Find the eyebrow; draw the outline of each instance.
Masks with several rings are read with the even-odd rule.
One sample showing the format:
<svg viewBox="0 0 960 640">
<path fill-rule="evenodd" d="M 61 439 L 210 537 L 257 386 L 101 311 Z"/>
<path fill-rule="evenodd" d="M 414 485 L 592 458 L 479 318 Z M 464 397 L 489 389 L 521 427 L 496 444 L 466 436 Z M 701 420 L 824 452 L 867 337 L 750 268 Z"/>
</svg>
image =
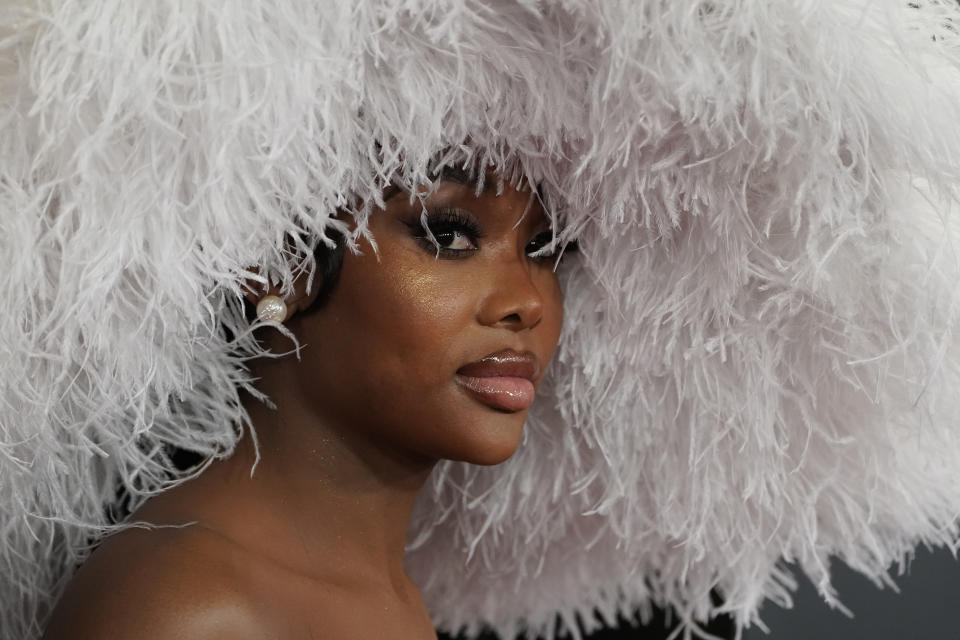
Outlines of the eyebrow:
<svg viewBox="0 0 960 640">
<path fill-rule="evenodd" d="M 433 174 L 442 182 L 448 182 L 466 187 L 475 188 L 477 183 L 477 175 L 471 176 L 468 171 L 457 165 L 444 165 L 438 173 Z M 484 174 L 484 180 L 482 184 L 481 193 L 485 193 L 495 191 L 497 186 L 495 181 L 486 180 L 487 176 Z M 542 189 L 542 185 L 539 182 L 534 188 L 535 193 L 539 196 L 546 209 L 547 200 Z"/>
<path fill-rule="evenodd" d="M 444 165 L 435 176 L 442 182 L 446 182 L 475 189 L 478 182 L 477 175 L 471 176 L 467 170 L 457 165 Z M 482 185 L 481 193 L 485 193 L 495 191 L 497 184 L 493 181 L 488 181 L 484 174 Z"/>
<path fill-rule="evenodd" d="M 445 165 L 431 174 L 437 180 L 475 189 L 477 182 L 477 176 L 471 176 L 467 170 L 457 165 Z M 548 201 L 540 183 L 534 187 L 534 192 L 539 198 L 545 211 L 549 209 Z M 496 181 L 489 181 L 484 173 L 481 193 L 487 193 L 495 191 L 497 186 Z M 393 184 L 384 194 L 384 199 L 389 199 L 402 190 Z"/>
</svg>

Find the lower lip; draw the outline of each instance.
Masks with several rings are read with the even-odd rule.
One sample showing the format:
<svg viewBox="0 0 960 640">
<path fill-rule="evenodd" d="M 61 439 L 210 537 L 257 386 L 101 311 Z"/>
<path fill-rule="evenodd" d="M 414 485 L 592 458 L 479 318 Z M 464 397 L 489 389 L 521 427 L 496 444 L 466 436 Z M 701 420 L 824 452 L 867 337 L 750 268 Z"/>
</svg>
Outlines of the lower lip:
<svg viewBox="0 0 960 640">
<path fill-rule="evenodd" d="M 526 410 L 531 406 L 535 393 L 534 385 L 529 379 L 514 377 L 471 377 L 457 374 L 455 380 L 474 397 L 484 404 L 492 408 L 504 411 L 515 412 Z"/>
</svg>

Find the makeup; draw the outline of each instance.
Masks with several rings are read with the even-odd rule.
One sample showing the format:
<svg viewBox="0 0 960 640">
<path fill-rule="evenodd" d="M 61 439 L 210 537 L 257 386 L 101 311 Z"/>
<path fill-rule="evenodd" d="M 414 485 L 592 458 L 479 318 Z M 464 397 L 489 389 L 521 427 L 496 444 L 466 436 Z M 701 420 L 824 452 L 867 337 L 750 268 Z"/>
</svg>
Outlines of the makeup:
<svg viewBox="0 0 960 640">
<path fill-rule="evenodd" d="M 535 354 L 528 351 L 522 352 L 506 349 L 492 354 L 458 369 L 454 379 L 474 399 L 491 408 L 507 412 L 517 412 L 529 409 L 536 393 L 533 381 L 539 376 L 539 362 Z"/>
</svg>

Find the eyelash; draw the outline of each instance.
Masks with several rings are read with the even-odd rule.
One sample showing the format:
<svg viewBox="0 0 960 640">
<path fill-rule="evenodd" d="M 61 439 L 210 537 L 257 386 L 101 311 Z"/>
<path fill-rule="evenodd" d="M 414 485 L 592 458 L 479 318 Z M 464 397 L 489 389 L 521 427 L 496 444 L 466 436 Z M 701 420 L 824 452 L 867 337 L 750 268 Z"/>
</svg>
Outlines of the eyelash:
<svg viewBox="0 0 960 640">
<path fill-rule="evenodd" d="M 475 245 L 484 235 L 474 217 L 460 209 L 447 207 L 442 207 L 427 212 L 427 224 L 434 237 L 446 233 L 455 232 L 466 236 Z M 442 247 L 438 247 L 431 241 L 419 219 L 405 222 L 416 240 L 426 249 L 446 259 L 463 259 L 479 249 L 454 249 Z M 528 244 L 532 244 L 539 239 L 546 238 L 543 242 L 539 243 L 538 249 L 551 240 L 552 236 L 551 231 L 545 231 L 536 235 Z M 549 254 L 530 258 L 538 262 L 546 262 L 554 259 L 555 254 Z M 564 254 L 577 251 L 578 247 L 575 240 L 566 245 Z"/>
<path fill-rule="evenodd" d="M 484 236 L 477 222 L 470 216 L 461 210 L 447 207 L 442 207 L 427 212 L 427 224 L 434 237 L 447 233 L 455 232 L 464 235 L 474 243 Z M 453 249 L 436 246 L 428 236 L 421 223 L 419 218 L 405 222 L 414 238 L 426 249 L 448 259 L 462 259 L 477 249 Z"/>
</svg>

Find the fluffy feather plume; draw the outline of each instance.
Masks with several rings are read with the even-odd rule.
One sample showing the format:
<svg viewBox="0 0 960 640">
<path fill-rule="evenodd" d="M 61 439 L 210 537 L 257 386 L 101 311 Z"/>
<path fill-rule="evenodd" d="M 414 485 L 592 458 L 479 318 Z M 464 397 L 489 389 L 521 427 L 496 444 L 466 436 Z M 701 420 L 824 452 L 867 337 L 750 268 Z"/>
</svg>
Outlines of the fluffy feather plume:
<svg viewBox="0 0 960 640">
<path fill-rule="evenodd" d="M 793 583 L 780 558 L 796 561 L 832 603 L 829 562 L 834 555 L 878 581 L 918 543 L 956 545 L 960 462 L 960 263 L 955 203 L 960 177 L 960 50 L 953 2 L 762 0 L 479 1 L 453 0 L 226 0 L 221 3 L 46 0 L 5 4 L 0 23 L 0 300 L 0 625 L 6 638 L 35 638 L 70 573 L 109 527 L 108 507 L 123 488 L 138 502 L 183 480 L 165 451 L 168 445 L 226 457 L 249 422 L 238 396 L 252 385 L 243 362 L 261 354 L 239 305 L 244 279 L 271 277 L 289 287 L 343 208 L 357 218 L 359 235 L 385 183 L 428 184 L 429 162 L 445 149 L 452 164 L 480 155 L 514 182 L 526 177 L 541 184 L 562 237 L 578 237 L 582 252 L 562 267 L 566 320 L 561 344 L 515 457 L 493 469 L 442 462 L 424 491 L 411 528 L 408 562 L 439 627 L 556 634 L 607 619 L 655 604 L 674 606 L 690 632 L 717 612 L 731 612 L 740 627 L 754 624 L 764 598 L 789 606 Z"/>
</svg>

